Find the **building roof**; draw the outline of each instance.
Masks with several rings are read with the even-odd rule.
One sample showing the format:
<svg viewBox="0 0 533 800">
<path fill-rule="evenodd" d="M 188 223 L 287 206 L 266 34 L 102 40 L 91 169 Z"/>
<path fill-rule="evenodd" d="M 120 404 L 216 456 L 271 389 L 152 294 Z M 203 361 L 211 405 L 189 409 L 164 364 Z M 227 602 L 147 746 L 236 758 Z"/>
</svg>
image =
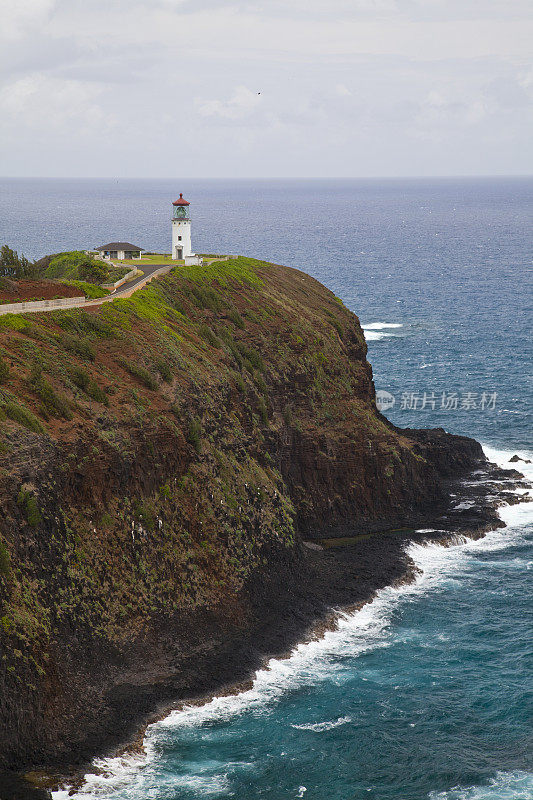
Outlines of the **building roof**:
<svg viewBox="0 0 533 800">
<path fill-rule="evenodd" d="M 113 250 L 122 251 L 143 251 L 144 249 L 138 246 L 125 242 L 110 242 L 94 249 L 101 251 Z"/>
<path fill-rule="evenodd" d="M 174 207 L 175 206 L 189 206 L 190 204 L 189 202 L 184 199 L 183 198 L 183 193 L 180 193 L 179 199 L 173 202 Z"/>
</svg>

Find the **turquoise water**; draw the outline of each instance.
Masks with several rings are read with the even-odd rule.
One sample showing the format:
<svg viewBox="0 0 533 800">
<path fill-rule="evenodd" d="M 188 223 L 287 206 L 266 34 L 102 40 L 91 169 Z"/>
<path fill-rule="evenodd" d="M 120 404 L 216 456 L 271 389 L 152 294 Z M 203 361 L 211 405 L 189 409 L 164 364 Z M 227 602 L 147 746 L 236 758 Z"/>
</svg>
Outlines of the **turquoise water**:
<svg viewBox="0 0 533 800">
<path fill-rule="evenodd" d="M 340 616 L 338 627 L 320 640 L 301 644 L 288 659 L 271 661 L 255 678 L 253 688 L 236 696 L 217 698 L 202 707 L 180 709 L 147 731 L 144 755 L 99 762 L 100 774 L 91 774 L 73 797 L 106 800 L 200 800 L 204 798 L 236 798 L 240 800 L 516 800 L 533 797 L 531 644 L 532 629 L 530 589 L 533 560 L 531 510 L 524 504 L 501 510 L 508 526 L 477 542 L 458 542 L 450 548 L 415 545 L 409 550 L 421 572 L 413 586 L 384 590 L 358 613 Z M 530 393 L 531 265 L 528 233 L 533 183 L 530 179 L 452 181 L 188 182 L 187 186 L 161 181 L 1 181 L 5 202 L 0 208 L 0 240 L 32 255 L 119 238 L 159 250 L 168 247 L 170 200 L 181 190 L 192 200 L 194 247 L 199 251 L 241 252 L 300 267 L 319 278 L 359 314 L 366 332 L 377 388 L 391 392 L 396 404 L 386 413 L 397 425 L 438 426 L 480 438 L 490 456 L 504 465 L 515 451 L 531 458 Z M 458 407 L 442 407 L 442 397 L 456 392 Z M 417 408 L 402 407 L 402 396 L 418 396 Z M 496 395 L 493 407 L 483 407 L 482 395 Z M 56 800 L 67 798 L 67 790 L 56 793 Z"/>
<path fill-rule="evenodd" d="M 373 800 L 460 800 L 532 798 L 533 794 L 531 723 L 531 685 L 526 681 L 531 657 L 531 602 L 525 590 L 532 566 L 532 533 L 524 526 L 531 514 L 525 505 L 506 510 L 511 526 L 478 542 L 462 543 L 449 548 L 414 545 L 410 551 L 421 572 L 416 584 L 396 590 L 388 588 L 358 613 L 342 616 L 338 628 L 319 641 L 301 645 L 286 661 L 273 661 L 257 675 L 252 689 L 233 697 L 218 698 L 203 707 L 180 710 L 149 730 L 146 740 L 146 756 L 102 762 L 103 774 L 91 777 L 75 798 L 159 798 L 237 798 L 244 800 L 294 798 L 343 800 L 365 798 Z"/>
</svg>

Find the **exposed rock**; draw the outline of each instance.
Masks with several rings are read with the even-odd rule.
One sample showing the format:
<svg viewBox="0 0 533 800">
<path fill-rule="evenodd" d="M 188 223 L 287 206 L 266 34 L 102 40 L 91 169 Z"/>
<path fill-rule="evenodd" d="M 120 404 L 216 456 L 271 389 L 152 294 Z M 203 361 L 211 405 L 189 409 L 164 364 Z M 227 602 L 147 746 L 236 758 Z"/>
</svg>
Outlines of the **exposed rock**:
<svg viewBox="0 0 533 800">
<path fill-rule="evenodd" d="M 530 459 L 524 459 L 515 454 L 515 455 L 510 458 L 508 462 L 513 463 L 520 462 L 529 464 L 532 463 Z"/>
<path fill-rule="evenodd" d="M 32 315 L 30 328 L 0 326 L 1 347 L 11 360 L 9 390 L 24 413 L 7 405 L 0 454 L 0 646 L 5 657 L 0 666 L 0 766 L 7 768 L 72 768 L 134 736 L 140 724 L 179 699 L 209 693 L 247 677 L 269 655 L 285 652 L 318 620 L 328 620 L 332 606 L 365 602 L 381 586 L 406 579 L 413 572 L 404 552 L 406 538 L 436 536 L 459 530 L 476 535 L 499 525 L 495 500 L 486 501 L 486 478 L 509 494 L 520 473 L 492 470 L 476 441 L 436 431 L 397 430 L 376 410 L 372 375 L 359 322 L 323 285 L 295 270 L 242 258 L 201 269 L 183 268 L 123 301 L 94 310 Z M 28 335 L 38 342 L 43 376 L 31 382 L 32 360 L 26 361 Z M 371 534 L 347 547 L 320 549 L 320 539 Z M 393 533 L 397 528 L 436 528 L 435 534 Z M 464 486 L 459 482 L 475 470 L 477 475 Z"/>
</svg>

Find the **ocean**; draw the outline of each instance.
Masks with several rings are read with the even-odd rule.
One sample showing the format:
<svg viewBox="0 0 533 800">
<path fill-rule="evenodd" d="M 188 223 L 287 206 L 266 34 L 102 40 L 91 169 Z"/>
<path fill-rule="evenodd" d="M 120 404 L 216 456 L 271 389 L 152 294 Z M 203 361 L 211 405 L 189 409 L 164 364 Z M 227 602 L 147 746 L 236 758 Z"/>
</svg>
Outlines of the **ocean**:
<svg viewBox="0 0 533 800">
<path fill-rule="evenodd" d="M 451 547 L 413 544 L 408 551 L 421 571 L 413 585 L 381 590 L 373 601 L 357 612 L 340 614 L 338 627 L 319 640 L 300 644 L 286 660 L 275 659 L 257 673 L 251 689 L 179 711 L 147 729 L 144 753 L 96 762 L 99 767 L 73 795 L 61 789 L 53 797 L 95 800 L 198 800 L 210 798 L 249 800 L 517 800 L 533 797 L 532 606 L 529 592 L 533 563 L 532 505 L 522 504 L 500 510 L 507 526 L 475 542 L 459 540 Z M 399 427 L 439 427 L 478 438 L 492 460 L 507 466 L 513 453 L 533 460 L 529 406 L 531 394 L 531 220 L 533 179 L 487 179 L 298 181 L 1 180 L 0 241 L 34 258 L 60 250 L 92 247 L 111 240 L 126 240 L 148 249 L 169 251 L 171 202 L 181 190 L 191 202 L 193 245 L 198 252 L 240 253 L 301 268 L 333 290 L 361 319 L 384 412 Z M 518 468 L 533 477 L 532 465 L 519 462 Z"/>
</svg>

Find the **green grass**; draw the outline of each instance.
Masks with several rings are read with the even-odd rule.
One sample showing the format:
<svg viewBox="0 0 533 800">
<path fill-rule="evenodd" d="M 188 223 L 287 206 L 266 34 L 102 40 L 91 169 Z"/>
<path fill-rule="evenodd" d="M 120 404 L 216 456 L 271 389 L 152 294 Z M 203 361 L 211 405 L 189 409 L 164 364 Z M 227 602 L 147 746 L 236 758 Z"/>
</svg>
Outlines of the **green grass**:
<svg viewBox="0 0 533 800">
<path fill-rule="evenodd" d="M 6 327 L 16 331 L 21 331 L 28 327 L 32 324 L 24 315 L 18 314 L 7 314 L 0 316 L 0 326 Z"/>
<path fill-rule="evenodd" d="M 122 264 L 139 266 L 141 269 L 143 264 L 145 265 L 164 264 L 173 264 L 178 265 L 183 264 L 183 260 L 173 259 L 171 258 L 170 254 L 159 255 L 152 254 L 148 255 L 143 255 L 142 259 L 126 259 L 111 263 L 116 264 Z"/>
<path fill-rule="evenodd" d="M 238 284 L 258 287 L 263 286 L 263 282 L 256 273 L 257 267 L 268 267 L 268 263 L 245 257 L 240 256 L 235 259 L 231 259 L 227 261 L 216 261 L 209 265 L 198 265 L 184 266 L 173 270 L 173 274 L 194 282 L 206 284 L 216 281 L 222 286 L 227 287 L 233 282 Z"/>
</svg>

